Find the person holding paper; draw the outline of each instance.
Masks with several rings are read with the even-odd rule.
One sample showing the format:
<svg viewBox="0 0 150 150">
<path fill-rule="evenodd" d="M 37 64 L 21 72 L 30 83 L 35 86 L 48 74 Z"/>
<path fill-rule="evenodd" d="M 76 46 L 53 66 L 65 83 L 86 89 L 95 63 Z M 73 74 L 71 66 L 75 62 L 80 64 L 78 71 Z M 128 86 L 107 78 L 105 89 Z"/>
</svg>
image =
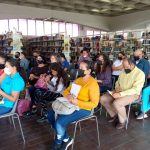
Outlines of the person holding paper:
<svg viewBox="0 0 150 150">
<path fill-rule="evenodd" d="M 132 60 L 128 59 L 124 59 L 126 60 L 123 60 L 123 64 L 124 70 L 119 77 L 118 81 L 116 82 L 116 86 L 114 92 L 113 90 L 112 95 L 108 93 L 108 94 L 103 95 L 100 100 L 100 103 L 105 107 L 111 118 L 110 118 L 109 122 L 113 122 L 119 119 L 119 122 L 116 127 L 117 129 L 121 129 L 125 127 L 126 119 L 127 119 L 125 106 L 128 105 L 138 99 L 142 89 L 145 81 L 145 77 L 144 73 L 133 64 Z"/>
<path fill-rule="evenodd" d="M 80 77 L 72 84 L 77 84 L 75 85 L 70 85 L 64 92 L 63 96 L 71 103 L 79 107 L 79 110 L 74 111 L 72 114 L 68 115 L 58 115 L 56 121 L 55 118 L 55 113 L 53 110 L 48 113 L 48 119 L 50 123 L 54 129 L 56 134 L 56 138 L 52 147 L 51 150 L 60 150 L 60 149 L 64 150 L 68 148 L 68 146 L 72 144 L 73 143 L 73 139 L 69 136 L 67 132 L 67 128 L 71 123 L 80 119 L 88 116 L 91 114 L 91 110 L 98 106 L 98 102 L 99 104 L 100 93 L 99 86 L 97 82 L 91 75 L 91 66 L 92 66 L 90 62 L 86 60 L 80 63 L 79 72 Z M 73 88 L 78 87 L 76 90 Z"/>
</svg>

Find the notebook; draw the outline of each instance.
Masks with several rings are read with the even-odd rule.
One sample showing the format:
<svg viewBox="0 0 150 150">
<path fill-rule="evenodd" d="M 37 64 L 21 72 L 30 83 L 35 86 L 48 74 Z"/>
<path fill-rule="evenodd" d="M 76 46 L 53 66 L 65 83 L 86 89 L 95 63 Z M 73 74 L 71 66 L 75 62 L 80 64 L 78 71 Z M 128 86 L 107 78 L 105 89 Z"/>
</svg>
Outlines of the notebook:
<svg viewBox="0 0 150 150">
<path fill-rule="evenodd" d="M 71 91 L 70 89 L 70 94 L 71 94 L 76 97 L 78 97 L 79 91 L 80 93 L 81 86 L 77 84 L 73 83 L 72 82 Z"/>
</svg>

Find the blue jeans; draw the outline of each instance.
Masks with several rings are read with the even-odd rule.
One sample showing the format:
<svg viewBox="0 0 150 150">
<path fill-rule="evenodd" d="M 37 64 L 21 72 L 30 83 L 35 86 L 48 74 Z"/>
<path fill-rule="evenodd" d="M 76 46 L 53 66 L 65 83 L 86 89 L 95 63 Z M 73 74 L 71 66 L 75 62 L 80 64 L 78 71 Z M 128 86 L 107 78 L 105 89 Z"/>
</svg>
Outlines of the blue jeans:
<svg viewBox="0 0 150 150">
<path fill-rule="evenodd" d="M 62 144 L 62 143 L 64 139 L 68 139 L 69 137 L 68 132 L 67 134 L 67 129 L 68 125 L 72 123 L 73 122 L 85 117 L 90 115 L 91 113 L 91 111 L 80 109 L 79 111 L 75 111 L 75 112 L 69 115 L 58 115 L 56 121 L 55 118 L 55 112 L 53 110 L 48 112 L 48 119 L 50 124 L 51 124 L 55 131 L 57 138 L 56 136 L 55 143 L 58 144 Z"/>
<path fill-rule="evenodd" d="M 2 106 L 0 106 L 0 115 L 6 114 L 7 113 L 11 111 L 12 109 L 13 108 L 9 108 Z"/>
<path fill-rule="evenodd" d="M 106 91 L 112 89 L 106 86 L 100 86 L 100 93 L 108 92 Z"/>
<path fill-rule="evenodd" d="M 141 106 L 141 111 L 144 112 L 148 112 L 146 111 L 150 110 L 150 86 L 147 87 L 143 89 L 142 96 L 143 106 Z"/>
</svg>

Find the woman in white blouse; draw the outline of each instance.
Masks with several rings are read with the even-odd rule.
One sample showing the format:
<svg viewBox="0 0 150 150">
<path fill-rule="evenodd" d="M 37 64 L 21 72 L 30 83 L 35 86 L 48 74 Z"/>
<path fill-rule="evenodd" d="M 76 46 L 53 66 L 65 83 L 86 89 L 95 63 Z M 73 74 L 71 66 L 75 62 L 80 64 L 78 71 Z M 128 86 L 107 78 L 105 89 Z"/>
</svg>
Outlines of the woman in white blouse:
<svg viewBox="0 0 150 150">
<path fill-rule="evenodd" d="M 43 105 L 41 106 L 45 105 L 45 106 L 49 103 L 55 100 L 56 100 L 57 97 L 61 97 L 64 90 L 67 86 L 68 82 L 68 78 L 66 73 L 65 72 L 58 63 L 53 63 L 52 67 L 51 65 L 50 75 L 47 75 L 45 78 L 45 80 L 47 84 L 48 89 L 47 90 L 45 89 L 40 89 L 40 88 L 35 90 L 34 97 L 34 99 L 38 106 L 39 105 Z M 38 121 L 41 122 L 46 118 L 42 116 L 42 118 Z"/>
</svg>

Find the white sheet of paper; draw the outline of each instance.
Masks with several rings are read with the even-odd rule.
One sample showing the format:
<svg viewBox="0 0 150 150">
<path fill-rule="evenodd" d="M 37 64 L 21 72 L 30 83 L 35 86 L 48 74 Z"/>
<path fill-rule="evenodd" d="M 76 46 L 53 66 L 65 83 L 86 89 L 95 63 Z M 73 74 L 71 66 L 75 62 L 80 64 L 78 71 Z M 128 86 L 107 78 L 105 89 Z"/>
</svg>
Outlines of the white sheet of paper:
<svg viewBox="0 0 150 150">
<path fill-rule="evenodd" d="M 81 87 L 81 86 L 74 83 L 72 83 L 71 90 L 70 89 L 70 94 L 75 95 L 73 96 L 77 97 L 80 91 Z"/>
</svg>

